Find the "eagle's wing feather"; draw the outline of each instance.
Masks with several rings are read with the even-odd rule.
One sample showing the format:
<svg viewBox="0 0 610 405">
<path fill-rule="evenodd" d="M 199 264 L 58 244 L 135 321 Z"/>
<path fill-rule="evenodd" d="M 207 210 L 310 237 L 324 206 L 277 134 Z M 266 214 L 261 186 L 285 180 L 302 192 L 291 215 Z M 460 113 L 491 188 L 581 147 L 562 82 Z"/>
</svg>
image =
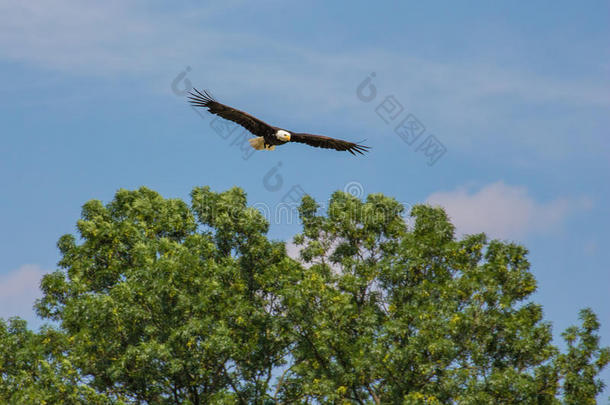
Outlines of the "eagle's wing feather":
<svg viewBox="0 0 610 405">
<path fill-rule="evenodd" d="M 290 142 L 297 142 L 307 144 L 311 146 L 323 148 L 332 149 L 339 151 L 347 151 L 354 155 L 354 152 L 362 154 L 370 149 L 370 147 L 359 144 L 325 136 L 305 133 L 291 133 Z"/>
<path fill-rule="evenodd" d="M 223 118 L 239 124 L 253 134 L 257 136 L 263 136 L 275 132 L 274 128 L 261 120 L 249 114 L 231 107 L 218 102 L 206 91 L 201 92 L 194 88 L 193 91 L 189 93 L 189 101 L 194 106 L 207 108 L 210 112 Z"/>
</svg>

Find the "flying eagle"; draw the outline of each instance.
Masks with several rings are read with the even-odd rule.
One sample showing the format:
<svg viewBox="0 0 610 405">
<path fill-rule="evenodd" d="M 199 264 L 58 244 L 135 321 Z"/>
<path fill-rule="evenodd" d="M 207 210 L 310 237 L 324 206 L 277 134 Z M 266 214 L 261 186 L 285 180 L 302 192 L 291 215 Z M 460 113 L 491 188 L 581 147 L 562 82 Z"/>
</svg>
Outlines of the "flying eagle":
<svg viewBox="0 0 610 405">
<path fill-rule="evenodd" d="M 290 142 L 295 142 L 307 144 L 311 146 L 337 150 L 338 151 L 347 151 L 354 155 L 358 153 L 362 154 L 367 151 L 369 147 L 359 144 L 320 135 L 291 132 L 281 128 L 270 125 L 255 117 L 249 114 L 218 102 L 206 91 L 201 92 L 194 88 L 189 97 L 191 105 L 199 107 L 206 107 L 210 112 L 223 118 L 234 122 L 240 125 L 257 137 L 249 140 L 250 145 L 257 150 L 273 150 L 276 145 L 281 145 Z"/>
</svg>

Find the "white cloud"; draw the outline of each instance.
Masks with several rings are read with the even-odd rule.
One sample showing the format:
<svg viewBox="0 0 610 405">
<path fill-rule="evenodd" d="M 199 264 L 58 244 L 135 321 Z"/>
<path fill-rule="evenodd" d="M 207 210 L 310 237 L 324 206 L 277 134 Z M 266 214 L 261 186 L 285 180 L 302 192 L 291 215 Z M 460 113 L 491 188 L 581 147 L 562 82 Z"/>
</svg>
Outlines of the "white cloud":
<svg viewBox="0 0 610 405">
<path fill-rule="evenodd" d="M 292 258 L 296 260 L 300 260 L 300 251 L 302 250 L 302 246 L 298 246 L 292 242 L 288 240 L 285 244 L 286 250 L 287 255 Z"/>
<path fill-rule="evenodd" d="M 589 210 L 592 202 L 585 198 L 575 201 L 564 198 L 560 198 L 547 202 L 539 202 L 533 199 L 524 187 L 506 185 L 502 181 L 488 185 L 475 192 L 470 192 L 463 187 L 453 191 L 432 193 L 427 199 L 426 203 L 443 206 L 460 234 L 469 234 L 483 232 L 494 238 L 518 239 L 533 233 L 544 233 L 556 230 L 567 216 L 576 209 Z"/>
<path fill-rule="evenodd" d="M 25 264 L 15 270 L 0 275 L 0 317 L 6 319 L 13 316 L 18 316 L 31 322 L 36 318 L 32 308 L 36 299 L 41 297 L 41 293 L 39 288 L 39 284 L 42 277 L 46 272 L 37 265 L 29 264 Z"/>
<path fill-rule="evenodd" d="M 364 48 L 358 51 L 323 52 L 288 42 L 274 35 L 236 34 L 229 21 L 225 20 L 227 13 L 241 5 L 239 0 L 193 8 L 152 5 L 148 2 L 125 2 L 114 0 L 95 3 L 86 3 L 73 0 L 57 0 L 51 8 L 46 2 L 34 0 L 26 2 L 0 2 L 0 44 L 3 59 L 22 61 L 44 67 L 83 74 L 142 73 L 165 73 L 183 68 L 184 64 L 199 65 L 217 82 L 225 78 L 231 83 L 250 88 L 284 89 L 284 94 L 289 93 L 327 99 L 327 93 L 334 95 L 328 102 L 336 106 L 345 106 L 345 102 L 359 103 L 353 93 L 358 82 L 354 82 L 347 100 L 336 99 L 340 80 L 362 80 L 372 67 L 391 79 L 383 93 L 393 93 L 408 106 L 420 105 L 422 98 L 433 99 L 435 108 L 442 108 L 444 114 L 450 113 L 457 105 L 476 102 L 477 106 L 485 105 L 493 95 L 504 96 L 516 95 L 536 101 L 559 100 L 606 106 L 610 103 L 610 95 L 598 81 L 576 81 L 556 80 L 515 69 L 507 70 L 499 66 L 464 63 L 443 63 L 376 48 Z M 251 57 L 252 53 L 270 56 L 263 58 Z M 243 53 L 233 50 L 248 49 Z M 464 118 L 462 110 L 456 113 Z"/>
<path fill-rule="evenodd" d="M 26 2 L 0 2 L 0 58 L 78 75 L 138 75 L 157 91 L 168 94 L 170 81 L 186 66 L 193 67 L 188 79 L 196 86 L 212 86 L 215 95 L 229 103 L 248 102 L 242 107 L 271 121 L 286 117 L 294 121 L 282 122 L 287 127 L 295 127 L 315 115 L 322 123 L 326 117 L 335 121 L 338 113 L 345 129 L 375 133 L 379 136 L 394 136 L 391 129 L 384 126 L 373 110 L 383 97 L 393 94 L 405 108 L 423 122 L 428 132 L 437 134 L 448 147 L 482 148 L 493 133 L 494 143 L 519 144 L 521 149 L 533 149 L 538 156 L 563 156 L 576 148 L 588 148 L 590 153 L 606 153 L 598 145 L 601 140 L 597 126 L 589 127 L 598 117 L 585 112 L 607 108 L 610 104 L 608 81 L 599 77 L 552 77 L 517 68 L 472 62 L 454 61 L 447 63 L 381 48 L 364 48 L 339 52 L 322 51 L 290 42 L 280 36 L 237 32 L 229 17 L 240 1 L 197 7 L 160 5 L 156 3 L 110 1 L 89 3 L 72 0 L 57 0 L 52 7 L 45 2 L 35 0 Z M 378 98 L 365 106 L 355 95 L 355 88 L 374 69 L 377 73 Z M 523 113 L 512 108 L 542 104 L 560 108 L 521 120 Z M 254 104 L 261 94 L 271 101 L 266 111 Z M 574 114 L 564 114 L 564 105 L 569 105 Z M 324 131 L 323 127 L 310 130 Z"/>
<path fill-rule="evenodd" d="M 161 15 L 149 12 L 142 2 L 129 3 L 114 1 L 87 4 L 72 0 L 59 0 L 51 5 L 41 1 L 0 3 L 0 42 L 4 58 L 21 61 L 65 71 L 88 74 L 123 72 L 137 73 L 155 68 L 164 62 L 183 58 L 189 50 L 206 53 L 208 48 L 222 43 L 222 38 L 200 29 L 196 32 L 189 30 L 188 26 L 170 22 Z M 196 42 L 198 47 L 185 48 L 183 44 L 192 46 Z M 196 33 L 194 39 L 188 36 Z M 184 41 L 175 41 L 178 37 Z"/>
</svg>

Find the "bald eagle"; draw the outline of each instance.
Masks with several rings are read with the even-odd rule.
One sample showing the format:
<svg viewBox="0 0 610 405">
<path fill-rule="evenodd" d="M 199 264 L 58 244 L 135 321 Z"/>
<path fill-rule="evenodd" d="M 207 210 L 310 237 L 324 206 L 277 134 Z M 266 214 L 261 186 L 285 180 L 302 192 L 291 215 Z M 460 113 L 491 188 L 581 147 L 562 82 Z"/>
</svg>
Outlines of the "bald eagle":
<svg viewBox="0 0 610 405">
<path fill-rule="evenodd" d="M 218 102 L 206 91 L 201 92 L 194 88 L 189 94 L 190 103 L 194 106 L 207 108 L 210 112 L 223 118 L 234 122 L 240 125 L 257 137 L 249 140 L 250 145 L 257 150 L 273 150 L 276 145 L 281 145 L 290 142 L 294 142 L 303 143 L 311 146 L 349 152 L 354 156 L 356 152 L 362 154 L 367 151 L 370 147 L 359 144 L 320 135 L 292 132 L 285 129 L 270 125 L 255 117 L 249 114 Z"/>
</svg>

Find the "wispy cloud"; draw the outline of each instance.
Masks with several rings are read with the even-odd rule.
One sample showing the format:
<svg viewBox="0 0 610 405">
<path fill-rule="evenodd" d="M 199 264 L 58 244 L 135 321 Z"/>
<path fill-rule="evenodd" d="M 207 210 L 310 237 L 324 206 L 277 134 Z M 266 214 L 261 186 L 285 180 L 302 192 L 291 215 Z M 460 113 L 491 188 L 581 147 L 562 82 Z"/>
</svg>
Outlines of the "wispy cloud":
<svg viewBox="0 0 610 405">
<path fill-rule="evenodd" d="M 578 145 L 585 145 L 595 153 L 603 153 L 591 145 L 599 145 L 601 121 L 583 131 L 582 125 L 591 126 L 600 116 L 593 112 L 610 106 L 610 83 L 606 78 L 580 76 L 552 77 L 516 68 L 458 60 L 443 62 L 378 47 L 365 47 L 338 52 L 323 51 L 287 41 L 276 34 L 237 34 L 228 15 L 242 2 L 236 1 L 210 6 L 172 6 L 155 3 L 110 1 L 95 3 L 59 0 L 50 7 L 47 3 L 37 0 L 26 2 L 0 2 L 0 47 L 3 51 L 1 58 L 78 75 L 142 75 L 157 91 L 168 92 L 168 84 L 177 73 L 188 65 L 193 67 L 190 79 L 197 86 L 212 86 L 221 100 L 256 102 L 262 93 L 275 103 L 270 121 L 281 116 L 296 121 L 283 123 L 287 128 L 316 116 L 320 122 L 341 115 L 346 129 L 374 131 L 381 136 L 394 136 L 392 131 L 381 131 L 377 116 L 355 97 L 356 85 L 373 70 L 377 71 L 380 96 L 394 94 L 409 111 L 427 123 L 449 148 L 458 145 L 469 150 L 479 147 L 481 142 L 520 144 L 519 150 L 534 150 L 540 155 L 564 154 Z M 530 105 L 546 105 L 537 115 L 524 117 Z"/>
<path fill-rule="evenodd" d="M 552 232 L 560 226 L 567 216 L 576 210 L 585 210 L 591 207 L 591 201 L 586 198 L 575 200 L 560 198 L 546 202 L 538 202 L 530 195 L 525 187 L 507 185 L 502 182 L 497 182 L 488 185 L 477 191 L 470 192 L 465 188 L 459 188 L 453 191 L 432 193 L 427 199 L 427 203 L 444 207 L 459 232 L 465 234 L 484 232 L 492 237 L 507 239 L 519 239 L 531 234 Z"/>
<path fill-rule="evenodd" d="M 7 318 L 14 316 L 19 316 L 31 322 L 35 317 L 32 307 L 36 299 L 42 296 L 39 288 L 39 284 L 42 277 L 46 272 L 36 264 L 25 264 L 17 269 L 4 274 L 0 275 L 0 317 Z"/>
<path fill-rule="evenodd" d="M 287 255 L 292 258 L 296 260 L 300 260 L 300 251 L 302 250 L 302 246 L 298 246 L 292 242 L 288 240 L 285 244 L 286 250 Z"/>
<path fill-rule="evenodd" d="M 59 0 L 51 6 L 42 1 L 22 2 L 0 2 L 0 42 L 4 58 L 80 74 L 136 73 L 156 70 L 168 62 L 181 63 L 188 54 L 205 53 L 222 44 L 222 38 L 217 34 L 195 27 L 192 14 L 183 25 L 171 19 L 163 18 L 163 13 L 150 11 L 143 2 L 122 2 L 113 0 L 101 3 L 83 3 L 71 0 Z M 214 15 L 215 8 L 202 7 L 197 15 L 210 17 Z M 181 14 L 180 10 L 170 10 L 166 13 Z M 224 33 L 222 37 L 230 39 L 229 33 Z"/>
<path fill-rule="evenodd" d="M 372 68 L 385 72 L 392 87 L 388 91 L 403 95 L 408 102 L 410 98 L 420 99 L 424 94 L 435 93 L 437 99 L 451 95 L 451 102 L 487 99 L 495 95 L 527 97 L 532 100 L 561 100 L 606 105 L 610 104 L 610 95 L 595 82 L 557 80 L 522 71 L 509 70 L 493 65 L 458 63 L 448 64 L 399 53 L 381 47 L 339 52 L 324 52 L 289 43 L 274 35 L 235 34 L 230 20 L 216 20 L 240 5 L 241 1 L 223 2 L 222 6 L 208 5 L 195 8 L 163 6 L 155 3 L 110 1 L 97 3 L 85 3 L 72 0 L 59 0 L 51 7 L 45 2 L 33 0 L 29 2 L 0 2 L 0 44 L 3 50 L 2 58 L 37 64 L 41 66 L 86 74 L 158 72 L 183 67 L 183 63 L 200 64 L 224 77 L 231 73 L 235 80 L 247 73 L 242 81 L 265 87 L 292 88 L 302 80 L 299 90 L 311 88 L 311 80 L 322 80 L 327 87 L 315 86 L 316 90 L 327 88 L 334 89 L 333 81 L 347 74 L 349 78 L 360 79 L 360 75 Z M 355 102 L 353 94 L 349 94 L 351 102 Z"/>
</svg>

